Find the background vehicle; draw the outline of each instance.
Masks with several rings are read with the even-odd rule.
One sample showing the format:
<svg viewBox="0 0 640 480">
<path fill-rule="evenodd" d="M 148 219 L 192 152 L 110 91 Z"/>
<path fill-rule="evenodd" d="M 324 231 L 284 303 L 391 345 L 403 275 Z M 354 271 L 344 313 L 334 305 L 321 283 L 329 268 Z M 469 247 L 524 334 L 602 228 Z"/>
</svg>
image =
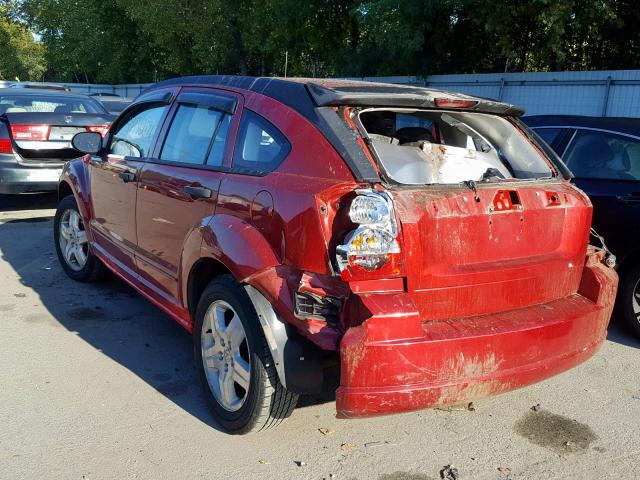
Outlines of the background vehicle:
<svg viewBox="0 0 640 480">
<path fill-rule="evenodd" d="M 9 85 L 8 88 L 23 88 L 28 89 L 47 90 L 51 90 L 69 92 L 71 91 L 70 88 L 63 85 L 53 83 L 35 82 L 17 82 Z"/>
<path fill-rule="evenodd" d="M 129 98 L 116 96 L 117 97 L 105 96 L 97 97 L 97 98 L 107 110 L 110 113 L 114 115 L 118 115 L 124 111 L 129 105 L 133 100 Z"/>
<path fill-rule="evenodd" d="M 517 118 L 521 111 L 510 105 L 422 88 L 360 82 L 212 76 L 183 78 L 161 82 L 142 94 L 116 121 L 105 140 L 90 132 L 76 134 L 72 143 L 87 156 L 64 165 L 54 228 L 58 257 L 67 275 L 79 281 L 94 281 L 107 266 L 194 334 L 196 364 L 208 403 L 220 426 L 233 433 L 269 428 L 291 414 L 298 395 L 323 390 L 339 366 L 341 383 L 336 393 L 337 412 L 341 417 L 371 416 L 461 402 L 527 385 L 572 367 L 590 357 L 604 340 L 617 284 L 616 272 L 604 264 L 604 253 L 588 246 L 591 206 L 586 196 L 560 175 L 566 169 L 556 155 L 546 156 L 536 136 L 528 135 Z"/>
<path fill-rule="evenodd" d="M 618 270 L 621 277 L 621 287 L 618 296 L 618 304 L 627 322 L 636 335 L 640 337 L 640 119 L 583 117 L 579 116 L 534 116 L 525 118 L 526 123 L 534 129 L 564 160 L 575 176 L 574 183 L 588 194 L 594 206 L 593 227 L 604 237 L 607 246 L 617 257 L 619 264 Z"/>
<path fill-rule="evenodd" d="M 113 93 L 105 92 L 98 92 L 94 93 L 90 93 L 89 96 L 94 97 L 103 98 L 121 98 L 121 96 L 117 94 Z"/>
<path fill-rule="evenodd" d="M 83 131 L 94 131 L 104 135 L 115 117 L 107 112 L 99 102 L 86 96 L 63 92 L 28 88 L 22 89 L 0 89 L 0 193 L 9 194 L 56 190 L 60 173 L 64 162 L 79 155 L 71 146 L 70 142 L 74 134 Z"/>
</svg>

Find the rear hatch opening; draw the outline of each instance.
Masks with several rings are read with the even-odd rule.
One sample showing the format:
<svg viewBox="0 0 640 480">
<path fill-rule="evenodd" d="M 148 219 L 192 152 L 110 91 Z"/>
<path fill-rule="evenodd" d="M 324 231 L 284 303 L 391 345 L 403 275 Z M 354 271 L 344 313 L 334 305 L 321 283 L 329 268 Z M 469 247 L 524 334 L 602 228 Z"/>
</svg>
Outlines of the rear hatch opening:
<svg viewBox="0 0 640 480">
<path fill-rule="evenodd" d="M 376 108 L 359 110 L 356 121 L 369 140 L 369 144 L 387 180 L 392 184 L 409 185 L 455 184 L 465 182 L 530 180 L 553 178 L 556 172 L 542 154 L 512 122 L 502 116 L 481 113 L 456 111 Z"/>
<path fill-rule="evenodd" d="M 384 188 L 391 200 L 390 208 L 399 223 L 394 243 L 377 231 L 378 237 L 364 240 L 386 245 L 390 260 L 382 267 L 370 266 L 360 277 L 383 278 L 387 268 L 392 276 L 404 276 L 406 288 L 424 322 L 484 315 L 546 303 L 577 294 L 587 251 L 591 218 L 591 206 L 588 198 L 566 180 L 555 163 L 513 117 L 487 113 L 449 110 L 383 107 L 371 108 L 365 106 L 351 108 L 352 118 L 377 163 Z M 353 235 L 344 239 L 345 245 L 353 244 L 353 238 L 363 240 Z"/>
</svg>

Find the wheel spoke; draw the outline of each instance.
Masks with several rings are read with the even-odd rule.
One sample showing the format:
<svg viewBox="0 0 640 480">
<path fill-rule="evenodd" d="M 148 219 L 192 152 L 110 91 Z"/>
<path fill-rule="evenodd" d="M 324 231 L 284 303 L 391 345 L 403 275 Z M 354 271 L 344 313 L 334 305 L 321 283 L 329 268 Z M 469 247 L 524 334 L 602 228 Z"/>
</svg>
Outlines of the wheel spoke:
<svg viewBox="0 0 640 480">
<path fill-rule="evenodd" d="M 226 407 L 232 407 L 237 398 L 234 387 L 234 377 L 233 373 L 229 370 L 223 370 L 219 376 L 221 399 Z"/>
<path fill-rule="evenodd" d="M 218 355 L 217 349 L 215 345 L 211 345 L 208 347 L 204 347 L 204 344 L 203 346 L 203 358 L 208 359 Z"/>
<path fill-rule="evenodd" d="M 61 223 L 60 226 L 60 233 L 63 238 L 67 240 L 69 240 L 71 236 L 71 228 L 67 225 L 65 225 Z"/>
<path fill-rule="evenodd" d="M 86 262 L 87 258 L 85 253 L 83 249 L 80 245 L 76 245 L 75 249 L 74 250 L 74 255 L 79 265 L 83 267 Z"/>
<path fill-rule="evenodd" d="M 74 247 L 73 243 L 70 242 L 66 244 L 65 249 L 64 256 L 68 263 L 72 263 L 72 257 L 74 257 Z"/>
<path fill-rule="evenodd" d="M 229 341 L 235 347 L 233 348 L 238 348 L 239 346 L 245 338 L 245 333 L 240 318 L 235 313 L 229 325 L 226 328 L 226 334 Z"/>
<path fill-rule="evenodd" d="M 212 327 L 219 335 L 224 335 L 227 328 L 225 322 L 225 315 L 226 309 L 220 306 L 218 306 L 213 310 Z"/>
<path fill-rule="evenodd" d="M 83 230 L 82 230 L 77 233 L 77 241 L 79 244 L 83 244 L 87 243 L 87 239 L 86 232 Z"/>
<path fill-rule="evenodd" d="M 80 230 L 80 225 L 79 227 L 80 219 L 79 215 L 76 211 L 72 210 L 71 210 L 69 222 L 71 228 L 77 232 Z"/>
<path fill-rule="evenodd" d="M 234 359 L 234 365 L 233 369 L 234 375 L 234 381 L 239 385 L 246 391 L 248 391 L 250 378 L 250 369 L 249 365 L 238 353 Z"/>
</svg>

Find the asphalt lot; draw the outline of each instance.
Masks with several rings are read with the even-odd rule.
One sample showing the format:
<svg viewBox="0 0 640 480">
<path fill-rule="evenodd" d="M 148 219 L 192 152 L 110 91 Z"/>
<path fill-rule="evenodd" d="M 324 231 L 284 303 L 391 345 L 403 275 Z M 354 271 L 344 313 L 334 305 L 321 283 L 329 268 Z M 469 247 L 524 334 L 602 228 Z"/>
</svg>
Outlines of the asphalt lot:
<svg viewBox="0 0 640 480">
<path fill-rule="evenodd" d="M 80 285 L 66 278 L 56 260 L 52 240 L 52 220 L 55 196 L 0 197 L 0 479 L 65 479 L 264 478 L 420 480 L 437 480 L 444 465 L 454 464 L 461 479 L 636 479 L 640 455 L 640 344 L 614 323 L 604 348 L 588 363 L 544 383 L 474 403 L 473 409 L 432 410 L 365 420 L 335 420 L 332 398 L 305 398 L 290 420 L 275 430 L 245 437 L 229 436 L 219 431 L 208 412 L 195 378 L 189 334 L 115 277 L 97 285 Z"/>
</svg>

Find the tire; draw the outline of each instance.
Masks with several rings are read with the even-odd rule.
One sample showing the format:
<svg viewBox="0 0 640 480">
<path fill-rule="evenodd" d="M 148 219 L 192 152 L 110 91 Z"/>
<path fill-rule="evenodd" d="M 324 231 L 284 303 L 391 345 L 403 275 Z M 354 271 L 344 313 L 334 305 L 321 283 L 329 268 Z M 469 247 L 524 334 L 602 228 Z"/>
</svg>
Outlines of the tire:
<svg viewBox="0 0 640 480">
<path fill-rule="evenodd" d="M 637 265 L 624 276 L 619 300 L 622 306 L 622 310 L 623 316 L 627 324 L 637 338 L 640 338 L 640 265 Z"/>
<path fill-rule="evenodd" d="M 82 218 L 73 195 L 69 195 L 62 199 L 57 208 L 54 220 L 54 242 L 59 262 L 67 275 L 74 280 L 81 282 L 94 282 L 103 278 L 106 272 L 106 268 L 100 260 L 93 254 L 90 244 L 87 239 Z M 76 252 L 69 255 L 65 245 L 70 245 Z M 74 219 L 77 227 L 73 227 Z"/>
<path fill-rule="evenodd" d="M 218 424 L 228 433 L 243 434 L 259 431 L 274 427 L 290 416 L 297 403 L 298 395 L 288 391 L 281 385 L 261 326 L 254 307 L 244 288 L 229 275 L 222 275 L 211 282 L 204 291 L 197 306 L 194 334 L 194 350 L 197 370 L 208 405 Z M 240 326 L 243 330 L 242 334 L 238 333 Z"/>
</svg>

